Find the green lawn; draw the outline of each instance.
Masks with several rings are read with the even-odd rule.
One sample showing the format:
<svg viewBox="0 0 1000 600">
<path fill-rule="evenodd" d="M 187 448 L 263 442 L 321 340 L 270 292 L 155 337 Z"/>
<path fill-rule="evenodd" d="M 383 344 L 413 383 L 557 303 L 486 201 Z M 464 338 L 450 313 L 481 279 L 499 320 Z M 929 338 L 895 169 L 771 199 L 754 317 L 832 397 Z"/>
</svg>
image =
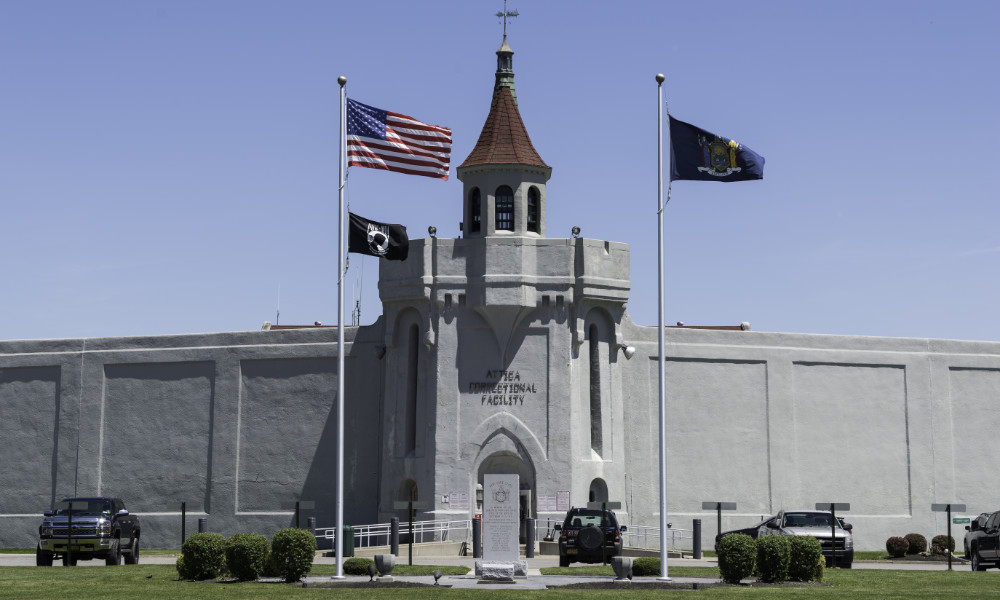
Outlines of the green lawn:
<svg viewBox="0 0 1000 600">
<path fill-rule="evenodd" d="M 528 596 L 540 600 L 552 598 L 621 599 L 661 597 L 665 594 L 691 598 L 720 598 L 741 597 L 758 599 L 785 598 L 834 599 L 879 598 L 907 600 L 941 598 L 1000 598 L 1000 578 L 994 573 L 926 571 L 856 570 L 827 571 L 825 585 L 805 587 L 718 587 L 699 591 L 667 592 L 660 590 L 643 590 L 640 583 L 609 590 L 554 589 L 539 591 L 504 589 L 493 586 L 474 591 L 432 587 L 396 589 L 367 585 L 367 577 L 348 578 L 352 582 L 365 584 L 361 588 L 331 589 L 303 588 L 297 585 L 269 583 L 250 583 L 188 582 L 178 581 L 175 569 L 169 565 L 139 565 L 114 568 L 94 567 L 66 568 L 0 567 L 0 597 L 20 600 L 62 598 L 102 600 L 111 597 L 136 597 L 148 600 L 183 598 L 320 598 L 347 598 L 354 600 L 389 598 L 455 598 L 480 597 L 484 600 L 514 600 Z M 714 569 L 699 567 L 678 567 L 669 571 L 672 576 L 713 576 Z"/>
</svg>

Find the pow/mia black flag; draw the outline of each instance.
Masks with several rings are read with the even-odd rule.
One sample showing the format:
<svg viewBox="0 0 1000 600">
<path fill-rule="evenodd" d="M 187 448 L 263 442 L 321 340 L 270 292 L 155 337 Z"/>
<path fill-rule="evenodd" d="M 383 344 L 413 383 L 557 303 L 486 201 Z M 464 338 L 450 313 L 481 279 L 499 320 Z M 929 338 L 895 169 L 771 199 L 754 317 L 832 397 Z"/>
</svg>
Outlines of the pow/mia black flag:
<svg viewBox="0 0 1000 600">
<path fill-rule="evenodd" d="M 385 258 L 389 260 L 405 260 L 408 255 L 409 242 L 405 226 L 397 224 L 386 224 L 369 220 L 349 212 L 349 239 L 348 248 L 349 252 L 364 254 Z"/>
</svg>

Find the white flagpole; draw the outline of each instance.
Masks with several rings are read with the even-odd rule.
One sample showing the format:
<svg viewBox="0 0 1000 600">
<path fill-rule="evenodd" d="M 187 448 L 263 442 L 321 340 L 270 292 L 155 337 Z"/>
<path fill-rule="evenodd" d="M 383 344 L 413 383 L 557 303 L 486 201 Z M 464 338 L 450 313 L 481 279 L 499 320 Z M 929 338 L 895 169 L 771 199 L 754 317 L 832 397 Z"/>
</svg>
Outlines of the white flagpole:
<svg viewBox="0 0 1000 600">
<path fill-rule="evenodd" d="M 662 581 L 671 581 L 668 575 L 667 508 L 667 449 L 666 442 L 667 424 L 665 382 L 665 355 L 664 278 L 663 187 L 663 126 L 662 117 L 664 110 L 662 84 L 665 79 L 664 74 L 657 74 L 656 79 L 658 86 L 657 112 L 658 116 L 658 195 L 657 202 L 658 226 L 658 356 L 659 384 L 658 388 L 659 414 L 659 462 L 660 484 L 660 543 L 661 575 L 658 579 Z"/>
<path fill-rule="evenodd" d="M 346 77 L 340 76 L 337 80 L 340 86 L 340 116 L 339 165 L 339 201 L 338 266 L 338 280 L 337 373 L 337 428 L 336 505 L 336 532 L 335 537 L 336 569 L 334 579 L 343 579 L 343 536 L 344 436 L 344 390 L 345 386 L 343 317 L 344 293 L 343 289 L 345 236 L 344 201 L 346 155 Z"/>
</svg>

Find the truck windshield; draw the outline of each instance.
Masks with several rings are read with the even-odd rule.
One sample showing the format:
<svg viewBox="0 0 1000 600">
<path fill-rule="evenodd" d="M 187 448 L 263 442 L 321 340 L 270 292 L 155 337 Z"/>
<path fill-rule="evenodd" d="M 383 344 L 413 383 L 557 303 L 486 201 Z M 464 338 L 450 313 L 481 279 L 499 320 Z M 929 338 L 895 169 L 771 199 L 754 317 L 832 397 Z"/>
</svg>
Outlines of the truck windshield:
<svg viewBox="0 0 1000 600">
<path fill-rule="evenodd" d="M 98 500 L 87 501 L 87 507 L 83 509 L 74 508 L 72 512 L 75 515 L 106 516 L 111 516 L 111 502 Z M 70 501 L 75 504 L 84 501 L 71 499 L 67 499 L 56 504 L 55 515 L 66 515 L 70 514 L 69 505 Z"/>
<path fill-rule="evenodd" d="M 599 510 L 591 511 L 580 511 L 573 514 L 568 518 L 565 524 L 567 527 L 574 526 L 578 527 L 583 526 L 583 527 L 592 525 L 600 527 L 602 524 L 602 515 L 603 517 L 605 526 L 616 527 L 617 523 L 613 515 L 608 513 L 603 513 Z"/>
<path fill-rule="evenodd" d="M 783 527 L 820 527 L 831 528 L 831 515 L 828 513 L 815 513 L 797 512 L 795 513 L 785 513 L 783 523 Z M 836 526 L 839 528 L 839 522 Z"/>
</svg>

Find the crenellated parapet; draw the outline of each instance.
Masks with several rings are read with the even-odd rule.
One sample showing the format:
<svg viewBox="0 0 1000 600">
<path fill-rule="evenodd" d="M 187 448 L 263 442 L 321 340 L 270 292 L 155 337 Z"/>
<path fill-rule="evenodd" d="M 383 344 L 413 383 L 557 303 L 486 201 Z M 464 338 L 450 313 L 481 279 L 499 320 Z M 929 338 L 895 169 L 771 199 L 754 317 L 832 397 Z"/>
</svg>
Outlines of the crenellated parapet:
<svg viewBox="0 0 1000 600">
<path fill-rule="evenodd" d="M 395 345 L 393 312 L 415 307 L 424 317 L 428 340 L 433 336 L 433 321 L 461 309 L 472 309 L 491 325 L 502 348 L 510 333 L 527 317 L 538 311 L 542 314 L 561 313 L 569 320 L 574 344 L 582 343 L 584 322 L 589 311 L 596 308 L 606 311 L 614 323 L 619 324 L 630 294 L 628 244 L 580 238 L 532 238 L 511 236 L 467 239 L 426 238 L 411 241 L 409 259 L 403 262 L 381 260 L 379 288 L 387 319 L 386 344 Z M 616 326 L 615 339 L 621 338 Z"/>
</svg>

